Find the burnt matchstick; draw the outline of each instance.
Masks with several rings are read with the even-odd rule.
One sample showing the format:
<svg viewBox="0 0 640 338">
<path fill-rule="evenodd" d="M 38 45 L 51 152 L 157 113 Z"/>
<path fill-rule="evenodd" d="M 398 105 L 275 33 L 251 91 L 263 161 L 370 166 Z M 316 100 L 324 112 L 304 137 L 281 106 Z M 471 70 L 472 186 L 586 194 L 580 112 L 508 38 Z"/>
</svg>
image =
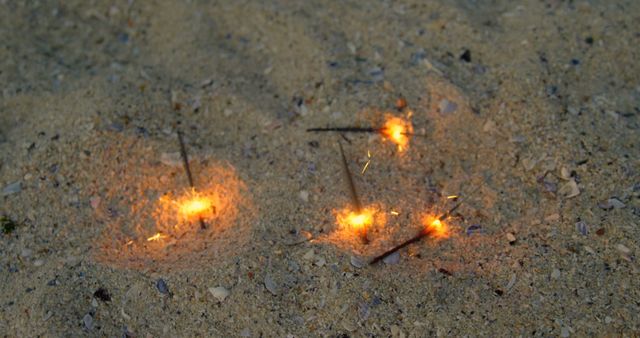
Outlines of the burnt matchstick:
<svg viewBox="0 0 640 338">
<path fill-rule="evenodd" d="M 385 128 L 361 127 L 356 127 L 351 126 L 347 127 L 336 127 L 314 128 L 309 128 L 305 130 L 308 132 L 338 132 L 345 133 L 343 132 L 362 133 L 384 133 Z M 428 135 L 422 134 L 418 134 L 406 132 L 401 132 L 400 134 L 408 136 L 416 136 L 425 137 Z"/>
<path fill-rule="evenodd" d="M 183 161 L 184 167 L 188 180 L 189 185 L 192 189 L 196 189 L 195 188 L 194 182 L 189 163 L 188 156 L 181 132 L 180 130 L 177 130 L 177 134 L 180 147 L 180 153 Z M 198 219 L 202 230 L 207 228 L 206 224 L 201 216 Z"/>
<path fill-rule="evenodd" d="M 415 243 L 428 236 L 432 234 L 435 230 L 431 227 L 425 226 L 420 232 L 413 237 L 398 245 L 378 256 L 373 259 L 369 264 L 373 265 L 381 261 L 392 254 L 405 247 L 413 243 Z M 436 221 L 440 222 L 446 220 L 463 202 L 459 202 L 436 219 Z"/>
<path fill-rule="evenodd" d="M 351 172 L 349 169 L 347 160 L 344 151 L 341 141 L 338 141 L 344 172 L 347 183 L 350 193 L 352 201 L 353 206 L 357 213 L 362 215 L 362 205 L 359 198 L 353 179 Z M 368 244 L 369 242 L 367 234 L 366 224 L 362 226 L 359 232 L 359 236 L 364 244 Z"/>
</svg>

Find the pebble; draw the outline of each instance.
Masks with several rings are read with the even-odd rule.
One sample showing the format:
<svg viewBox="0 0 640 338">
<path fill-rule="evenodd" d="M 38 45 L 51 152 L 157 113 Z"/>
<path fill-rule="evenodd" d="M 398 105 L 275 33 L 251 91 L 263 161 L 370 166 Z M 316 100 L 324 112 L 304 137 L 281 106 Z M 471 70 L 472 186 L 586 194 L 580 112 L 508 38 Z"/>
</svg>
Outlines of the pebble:
<svg viewBox="0 0 640 338">
<path fill-rule="evenodd" d="M 561 271 L 558 269 L 554 269 L 551 274 L 551 278 L 555 279 L 559 279 L 561 275 Z"/>
<path fill-rule="evenodd" d="M 98 196 L 92 196 L 90 199 L 90 204 L 91 206 L 94 210 L 98 208 L 101 201 L 101 198 Z"/>
<path fill-rule="evenodd" d="M 323 257 L 318 257 L 315 262 L 314 264 L 319 267 L 323 267 L 326 263 L 326 259 Z"/>
<path fill-rule="evenodd" d="M 2 196 L 7 196 L 16 193 L 20 192 L 22 188 L 21 183 L 21 181 L 17 181 L 12 183 L 11 183 L 4 187 L 2 191 Z"/>
<path fill-rule="evenodd" d="M 157 280 L 156 285 L 157 288 L 160 293 L 164 294 L 168 294 L 169 292 L 169 291 L 168 287 L 165 281 L 161 278 Z"/>
<path fill-rule="evenodd" d="M 626 205 L 622 202 L 616 198 L 610 198 L 609 200 L 608 198 L 607 204 L 611 207 L 615 209 L 620 209 L 625 207 Z"/>
<path fill-rule="evenodd" d="M 536 161 L 530 158 L 523 158 L 521 162 L 525 170 L 528 171 L 532 170 L 535 166 L 536 165 Z"/>
<path fill-rule="evenodd" d="M 355 256 L 351 255 L 353 256 L 350 256 L 350 264 L 355 267 L 358 268 L 362 268 L 366 263 L 364 260 L 359 257 Z"/>
<path fill-rule="evenodd" d="M 560 220 L 560 215 L 556 213 L 554 214 L 552 214 L 544 218 L 546 219 L 543 219 L 547 222 L 554 222 Z"/>
<path fill-rule="evenodd" d="M 623 254 L 625 254 L 627 255 L 631 253 L 631 250 L 629 248 L 622 244 L 617 244 L 616 247 L 617 250 Z"/>
<path fill-rule="evenodd" d="M 247 328 L 243 329 L 240 333 L 240 336 L 243 337 L 249 337 L 251 336 L 251 332 L 249 328 Z"/>
<path fill-rule="evenodd" d="M 314 250 L 312 249 L 311 249 L 303 255 L 303 259 L 308 260 L 312 260 L 314 258 L 315 254 Z"/>
<path fill-rule="evenodd" d="M 484 232 L 481 225 L 479 224 L 472 224 L 474 225 L 470 225 L 466 230 L 467 237 L 475 233 L 480 233 Z"/>
<path fill-rule="evenodd" d="M 457 110 L 457 106 L 458 107 L 456 103 L 448 100 L 449 99 L 442 99 L 439 103 L 439 109 L 442 114 L 449 114 L 453 113 Z"/>
<path fill-rule="evenodd" d="M 569 181 L 559 189 L 558 193 L 568 199 L 571 198 L 578 196 L 580 193 L 580 191 L 575 180 L 572 179 Z"/>
<path fill-rule="evenodd" d="M 35 267 L 39 267 L 43 265 L 44 265 L 44 261 L 42 259 L 39 259 L 35 260 L 33 264 L 34 264 Z"/>
<path fill-rule="evenodd" d="M 305 202 L 308 202 L 309 200 L 309 192 L 305 190 L 301 190 L 298 195 L 301 200 Z"/>
<path fill-rule="evenodd" d="M 265 287 L 271 294 L 276 295 L 278 294 L 278 287 L 277 285 L 270 275 L 271 274 L 266 274 L 264 279 L 264 283 Z"/>
<path fill-rule="evenodd" d="M 87 330 L 92 330 L 93 328 L 93 318 L 91 314 L 89 313 L 88 313 L 84 315 L 83 320 L 84 325 Z"/>
<path fill-rule="evenodd" d="M 584 236 L 586 236 L 588 233 L 588 228 L 587 224 L 584 221 L 580 221 L 575 224 L 576 228 L 576 230 L 582 234 Z"/>
<path fill-rule="evenodd" d="M 517 277 L 515 273 L 514 272 L 511 276 L 509 281 L 505 288 L 507 292 L 508 291 L 515 285 Z"/>
<path fill-rule="evenodd" d="M 211 287 L 208 289 L 209 291 L 218 301 L 222 302 L 230 295 L 230 291 L 225 288 L 221 286 L 217 287 Z"/>
<path fill-rule="evenodd" d="M 29 249 L 26 248 L 22 250 L 20 254 L 22 256 L 20 257 L 26 258 L 31 256 L 32 255 L 32 251 L 33 250 Z"/>
<path fill-rule="evenodd" d="M 397 251 L 392 254 L 384 258 L 383 261 L 385 264 L 390 265 L 398 264 L 400 260 L 400 258 L 399 251 L 398 253 Z"/>
<path fill-rule="evenodd" d="M 183 165 L 182 164 L 182 160 L 181 156 L 179 152 L 173 152 L 171 153 L 162 153 L 160 157 L 160 162 L 166 165 L 175 167 Z"/>
<path fill-rule="evenodd" d="M 516 241 L 517 240 L 515 236 L 511 233 L 507 233 L 506 236 L 507 239 L 510 244 L 514 244 Z"/>
<path fill-rule="evenodd" d="M 562 327 L 561 332 L 561 337 L 564 337 L 565 338 L 570 336 L 570 333 L 568 328 L 566 327 Z"/>
</svg>

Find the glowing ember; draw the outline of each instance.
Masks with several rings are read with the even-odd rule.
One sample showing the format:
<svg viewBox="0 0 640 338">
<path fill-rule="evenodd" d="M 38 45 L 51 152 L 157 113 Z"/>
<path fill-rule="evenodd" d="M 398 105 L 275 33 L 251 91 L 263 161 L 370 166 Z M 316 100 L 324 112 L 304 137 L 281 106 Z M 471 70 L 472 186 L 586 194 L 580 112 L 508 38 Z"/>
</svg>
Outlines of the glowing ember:
<svg viewBox="0 0 640 338">
<path fill-rule="evenodd" d="M 446 199 L 456 199 L 459 197 L 456 195 L 451 195 L 446 197 L 448 198 Z"/>
<path fill-rule="evenodd" d="M 391 214 L 395 216 L 398 216 L 399 214 L 399 212 L 395 211 L 391 210 L 393 211 L 390 211 Z"/>
<path fill-rule="evenodd" d="M 338 212 L 336 216 L 338 225 L 342 229 L 356 234 L 366 241 L 367 231 L 373 225 L 375 220 L 376 212 L 373 208 L 365 208 L 359 212 L 349 209 L 344 209 Z"/>
<path fill-rule="evenodd" d="M 207 198 L 201 197 L 195 197 L 182 203 L 181 202 L 179 209 L 181 214 L 186 218 L 194 218 L 203 217 L 213 209 L 213 205 L 211 200 Z"/>
<path fill-rule="evenodd" d="M 406 149 L 409 143 L 409 137 L 413 132 L 413 127 L 411 123 L 407 120 L 397 117 L 392 116 L 388 116 L 383 127 L 380 131 L 384 136 L 396 144 L 397 144 L 399 152 Z"/>
<path fill-rule="evenodd" d="M 156 233 L 155 235 L 148 238 L 147 237 L 147 241 L 157 241 L 167 237 L 167 236 L 164 235 L 160 233 Z"/>
<path fill-rule="evenodd" d="M 437 238 L 445 238 L 449 237 L 449 232 L 447 226 L 440 221 L 439 219 L 435 219 L 431 216 L 425 216 L 423 219 L 423 223 L 426 228 L 426 230 L 430 232 L 432 237 Z"/>
</svg>

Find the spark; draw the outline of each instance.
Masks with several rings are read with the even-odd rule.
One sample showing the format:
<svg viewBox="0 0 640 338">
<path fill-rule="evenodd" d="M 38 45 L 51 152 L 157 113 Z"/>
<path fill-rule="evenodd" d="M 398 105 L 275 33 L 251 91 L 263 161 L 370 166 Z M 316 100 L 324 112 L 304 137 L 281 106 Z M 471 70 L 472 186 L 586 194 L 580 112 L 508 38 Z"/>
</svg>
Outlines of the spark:
<svg viewBox="0 0 640 338">
<path fill-rule="evenodd" d="M 391 214 L 397 216 L 399 215 L 399 212 L 395 211 L 391 210 L 393 211 L 390 211 Z"/>
<path fill-rule="evenodd" d="M 409 136 L 413 134 L 413 127 L 411 123 L 407 120 L 397 117 L 392 116 L 388 116 L 383 127 L 380 129 L 380 133 L 387 138 L 397 145 L 398 151 L 402 152 L 408 147 L 409 141 Z"/>
<path fill-rule="evenodd" d="M 367 150 L 367 157 L 368 159 L 363 168 L 361 172 L 362 175 L 364 175 L 370 164 L 371 160 L 371 154 L 369 150 Z"/>
<path fill-rule="evenodd" d="M 163 234 L 159 232 L 154 235 L 148 238 L 147 237 L 147 241 L 156 241 L 168 237 L 164 235 Z"/>
<path fill-rule="evenodd" d="M 449 199 L 456 199 L 460 196 L 456 195 L 450 195 L 445 198 Z"/>
</svg>

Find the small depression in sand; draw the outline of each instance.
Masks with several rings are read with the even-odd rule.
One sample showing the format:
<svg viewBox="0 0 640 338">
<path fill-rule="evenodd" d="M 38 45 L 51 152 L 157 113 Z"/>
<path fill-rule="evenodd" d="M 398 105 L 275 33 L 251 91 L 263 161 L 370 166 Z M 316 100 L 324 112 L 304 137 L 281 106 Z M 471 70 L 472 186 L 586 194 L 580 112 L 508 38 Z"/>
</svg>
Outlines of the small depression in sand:
<svg viewBox="0 0 640 338">
<path fill-rule="evenodd" d="M 115 267 L 150 270 L 188 269 L 223 261 L 229 257 L 236 256 L 251 236 L 250 224 L 253 219 L 254 209 L 245 185 L 231 165 L 213 160 L 207 156 L 192 156 L 190 163 L 196 188 L 190 188 L 178 153 L 162 153 L 153 145 L 145 145 L 139 140 L 124 140 L 105 147 L 104 155 L 111 159 L 98 176 L 113 180 L 110 184 L 102 185 L 101 202 L 95 206 L 97 218 L 105 224 L 95 246 L 94 257 L 97 262 Z"/>
</svg>

